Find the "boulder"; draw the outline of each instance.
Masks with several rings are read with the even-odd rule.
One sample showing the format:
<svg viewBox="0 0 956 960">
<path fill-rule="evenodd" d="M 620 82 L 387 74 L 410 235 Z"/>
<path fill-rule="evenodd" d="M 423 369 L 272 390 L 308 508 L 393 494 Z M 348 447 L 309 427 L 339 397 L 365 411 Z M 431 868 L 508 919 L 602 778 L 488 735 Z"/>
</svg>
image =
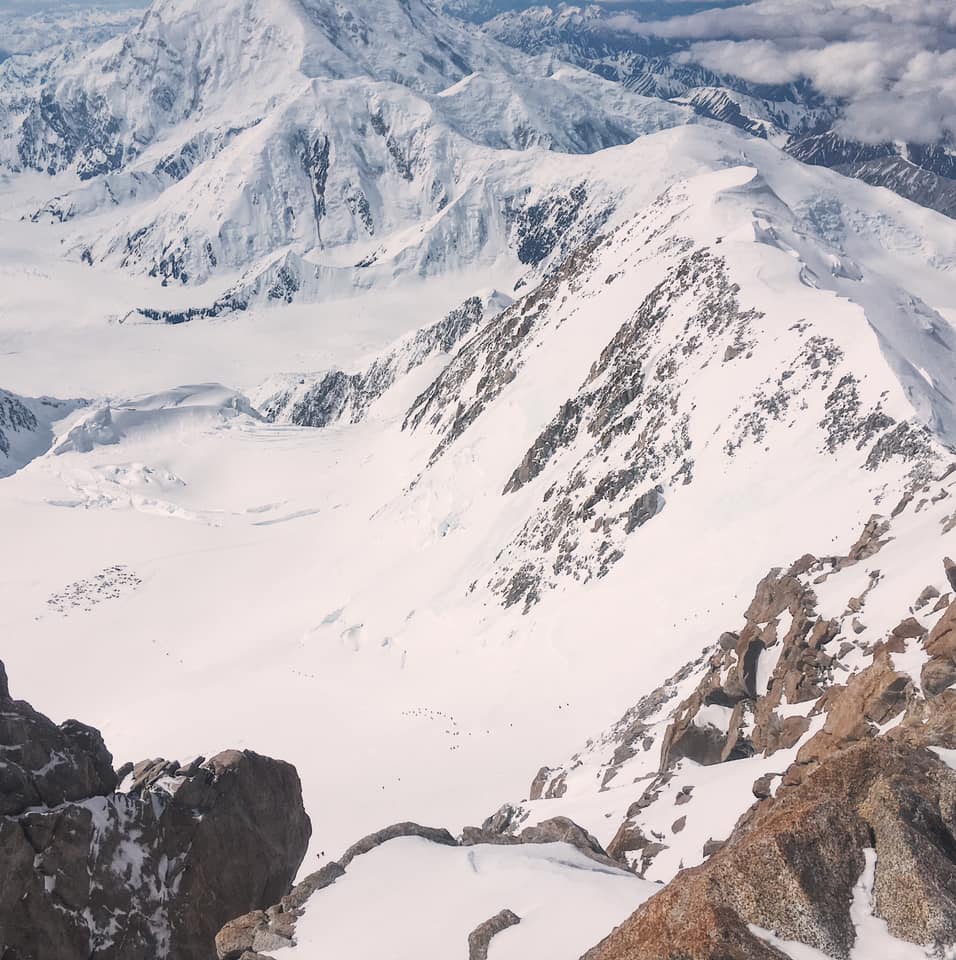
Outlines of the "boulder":
<svg viewBox="0 0 956 960">
<path fill-rule="evenodd" d="M 0 664 L 0 742 L 5 760 L 0 766 L 0 940 L 6 956 L 32 960 L 149 960 L 165 954 L 178 960 L 209 960 L 217 931 L 227 919 L 274 902 L 287 891 L 306 850 L 312 827 L 303 807 L 298 775 L 290 765 L 246 751 L 227 751 L 206 762 L 184 768 L 161 760 L 139 765 L 134 790 L 119 794 L 111 757 L 97 731 L 73 720 L 57 726 L 26 703 L 10 699 L 5 673 Z"/>
<path fill-rule="evenodd" d="M 944 568 L 950 587 L 956 592 L 956 563 L 949 557 L 944 557 Z"/>
<path fill-rule="evenodd" d="M 571 845 L 590 858 L 619 868 L 621 864 L 614 862 L 597 840 L 578 824 L 566 817 L 555 817 L 523 830 L 520 835 L 520 842 L 537 844 L 563 842 Z"/>
<path fill-rule="evenodd" d="M 923 667 L 921 675 L 921 684 L 925 693 L 931 696 L 937 695 L 956 683 L 956 602 L 954 602 L 944 612 L 926 639 L 924 646 L 929 658 Z"/>
<path fill-rule="evenodd" d="M 219 960 L 239 960 L 243 955 L 252 950 L 257 932 L 268 928 L 268 918 L 265 912 L 260 909 L 247 914 L 226 924 L 215 937 L 216 952 Z"/>
<path fill-rule="evenodd" d="M 919 639 L 925 636 L 928 631 L 919 620 L 914 617 L 908 617 L 895 627 L 891 632 L 893 637 L 903 639 Z"/>
</svg>

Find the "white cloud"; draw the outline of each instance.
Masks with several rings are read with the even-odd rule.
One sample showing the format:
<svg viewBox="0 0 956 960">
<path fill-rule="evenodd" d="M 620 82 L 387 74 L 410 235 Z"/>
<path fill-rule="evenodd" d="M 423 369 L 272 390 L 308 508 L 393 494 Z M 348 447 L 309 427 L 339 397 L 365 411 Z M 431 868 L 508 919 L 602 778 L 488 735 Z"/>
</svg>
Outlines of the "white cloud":
<svg viewBox="0 0 956 960">
<path fill-rule="evenodd" d="M 956 138 L 956 2 L 952 0 L 755 0 L 744 5 L 709 9 L 691 15 L 650 22 L 631 22 L 631 30 L 691 43 L 684 57 L 716 71 L 736 75 L 750 81 L 775 84 L 808 78 L 821 93 L 846 101 L 845 115 L 840 128 L 845 135 L 870 142 L 903 139 L 921 143 Z"/>
</svg>

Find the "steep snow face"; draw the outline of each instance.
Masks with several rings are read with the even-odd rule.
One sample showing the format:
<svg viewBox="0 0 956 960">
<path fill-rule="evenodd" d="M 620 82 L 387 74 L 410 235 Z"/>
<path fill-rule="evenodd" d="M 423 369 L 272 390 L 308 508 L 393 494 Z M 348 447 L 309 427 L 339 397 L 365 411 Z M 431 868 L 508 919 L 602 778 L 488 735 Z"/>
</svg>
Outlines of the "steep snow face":
<svg viewBox="0 0 956 960">
<path fill-rule="evenodd" d="M 881 497 L 875 475 L 885 462 L 918 474 L 939 456 L 932 436 L 956 441 L 952 374 L 953 330 L 943 317 L 905 287 L 903 277 L 882 275 L 879 253 L 863 235 L 823 236 L 813 210 L 829 203 L 822 182 L 805 194 L 796 163 L 772 163 L 773 150 L 755 143 L 748 153 L 765 173 L 743 166 L 675 185 L 630 219 L 616 218 L 603 234 L 582 247 L 530 295 L 509 308 L 465 346 L 409 411 L 405 428 L 431 437 L 430 469 L 460 470 L 456 449 L 503 428 L 504 411 L 536 409 L 550 401 L 546 424 L 503 476 L 504 495 L 518 499 L 534 513 L 497 559 L 487 586 L 505 602 L 529 608 L 562 579 L 601 579 L 666 511 L 677 506 L 690 488 L 722 488 L 735 463 L 777 446 L 793 471 L 815 462 L 870 489 L 861 498 Z M 557 343 L 576 360 L 578 382 L 563 395 L 542 346 Z M 737 496 L 763 501 L 764 474 L 740 475 Z M 679 138 L 690 156 L 705 141 L 687 133 Z"/>
<path fill-rule="evenodd" d="M 378 263 L 392 261 L 385 271 L 428 274 L 493 260 L 506 252 L 509 220 L 522 194 L 556 170 L 561 180 L 560 163 L 550 164 L 540 155 L 503 154 L 471 141 L 493 129 L 502 150 L 572 146 L 569 138 L 582 138 L 588 148 L 629 138 L 641 128 L 658 129 L 672 118 L 654 108 L 626 120 L 621 104 L 621 123 L 588 117 L 589 98 L 569 90 L 563 118 L 536 111 L 520 95 L 513 99 L 495 83 L 507 104 L 490 96 L 479 114 L 465 105 L 484 102 L 482 80 L 472 78 L 476 90 L 458 89 L 432 101 L 421 100 L 400 87 L 356 81 L 318 84 L 285 108 L 222 144 L 219 154 L 106 231 L 98 223 L 92 236 L 81 222 L 71 244 L 95 265 L 105 261 L 173 283 L 199 283 L 218 272 L 252 267 L 252 276 L 259 275 L 262 258 L 287 249 L 321 267 L 312 298 L 372 284 L 361 272 L 382 273 Z M 130 183 L 133 193 L 153 190 L 162 172 L 111 176 L 49 205 L 40 215 L 70 221 L 77 212 L 95 212 L 103 198 L 98 183 L 114 198 Z M 278 266 L 296 274 L 296 286 L 304 286 L 306 263 Z M 273 274 L 267 288 L 277 300 L 297 291 L 281 291 Z M 496 105 L 505 123 L 491 124 Z M 245 297 L 266 293 L 260 286 Z M 323 274 L 345 274 L 340 281 Z M 568 117 L 582 117 L 576 127 Z"/>
<path fill-rule="evenodd" d="M 362 77 L 400 85 L 422 94 L 435 94 L 472 73 L 502 73 L 516 80 L 535 77 L 558 94 L 560 85 L 548 81 L 546 70 L 456 21 L 439 15 L 419 0 L 347 5 L 336 0 L 231 0 L 211 8 L 191 0 L 157 0 L 146 13 L 140 25 L 60 72 L 29 107 L 18 134 L 17 155 L 5 158 L 28 167 L 55 171 L 74 166 L 84 178 L 119 169 L 180 123 L 209 128 L 246 127 L 310 86 L 310 81 Z"/>
</svg>

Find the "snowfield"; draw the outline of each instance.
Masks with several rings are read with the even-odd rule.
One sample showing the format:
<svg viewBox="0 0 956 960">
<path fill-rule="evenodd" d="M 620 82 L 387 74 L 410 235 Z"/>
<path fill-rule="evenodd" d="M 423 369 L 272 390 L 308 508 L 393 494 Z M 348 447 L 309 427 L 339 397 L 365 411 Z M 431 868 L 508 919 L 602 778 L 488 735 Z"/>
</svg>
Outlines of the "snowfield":
<svg viewBox="0 0 956 960">
<path fill-rule="evenodd" d="M 230 318 L 175 326 L 96 323 L 92 281 L 73 321 L 64 311 L 72 294 L 55 276 L 67 266 L 22 265 L 18 280 L 4 289 L 2 380 L 24 392 L 85 396 L 90 405 L 59 422 L 53 449 L 0 486 L 4 524 L 18 547 L 2 554 L 4 634 L 18 639 L 5 657 L 25 687 L 42 686 L 64 716 L 85 711 L 124 758 L 206 752 L 229 743 L 289 757 L 303 776 L 316 824 L 314 848 L 334 849 L 388 821 L 405 818 L 454 824 L 480 821 L 506 798 L 521 798 L 535 769 L 570 752 L 719 635 L 766 570 L 806 551 L 851 543 L 871 512 L 891 509 L 912 465 L 892 458 L 874 472 L 854 445 L 825 449 L 825 396 L 810 375 L 788 417 L 772 418 L 758 443 L 739 412 L 793 361 L 810 335 L 830 337 L 861 377 L 860 392 L 899 422 L 921 415 L 938 427 L 950 425 L 953 368 L 939 344 L 954 337 L 942 314 L 956 309 L 956 237 L 945 219 L 824 171 L 806 168 L 733 132 L 695 127 L 661 133 L 601 157 L 607 179 L 637 167 L 652 172 L 605 230 L 610 238 L 580 277 L 558 283 L 517 376 L 438 460 L 429 465 L 442 425 L 401 429 L 407 412 L 448 360 L 438 356 L 399 380 L 358 424 L 337 423 L 324 430 L 267 423 L 249 405 L 267 370 L 359 368 L 399 332 L 436 322 L 445 308 L 428 309 L 430 283 L 410 282 L 397 299 L 366 307 L 365 296 L 337 307 L 261 308 Z M 747 333 L 754 358 L 708 362 L 684 385 L 679 407 L 691 412 L 694 483 L 668 482 L 662 514 L 626 538 L 625 556 L 605 574 L 558 577 L 527 615 L 490 589 L 503 562 L 511 569 L 538 553 L 520 537 L 552 481 L 543 477 L 503 497 L 508 477 L 566 398 L 575 396 L 603 348 L 669 270 L 680 237 L 720 253 L 763 329 Z M 143 583 L 82 615 L 51 615 L 48 598 L 119 563 Z M 914 305 L 893 315 L 916 362 L 899 355 L 880 311 L 887 301 Z M 193 375 L 231 373 L 229 387 L 168 387 L 177 369 Z M 29 297 L 63 300 L 57 313 L 39 313 L 43 338 L 22 320 Z M 580 440 L 551 467 L 558 478 L 591 452 Z M 718 171 L 675 183 L 664 156 L 689 169 L 715 165 Z M 101 292 L 112 306 L 139 282 L 120 277 Z M 874 222 L 899 249 L 891 261 L 867 233 Z M 852 257 L 866 281 L 838 276 L 827 265 Z M 842 214 L 825 221 L 831 246 L 815 230 L 820 208 L 834 210 L 839 189 Z M 732 148 L 766 167 L 722 167 Z M 935 575 L 943 542 L 924 559 Z M 56 236 L 57 227 L 32 225 L 38 236 Z M 930 375 L 904 377 L 895 372 L 919 367 Z M 924 230 L 919 251 L 903 242 Z"/>
<path fill-rule="evenodd" d="M 384 951 L 398 960 L 415 960 L 422 957 L 465 957 L 470 932 L 507 905 L 522 921 L 494 938 L 491 955 L 500 960 L 512 960 L 538 954 L 574 960 L 657 890 L 655 885 L 595 863 L 567 844 L 549 844 L 536 847 L 440 847 L 418 838 L 394 840 L 355 862 L 347 876 L 318 896 L 298 930 L 297 947 L 286 956 L 309 960 L 331 954 L 365 960 L 381 956 Z M 355 919 L 369 902 L 376 904 L 376 923 L 356 924 Z"/>
<path fill-rule="evenodd" d="M 304 875 L 370 831 L 403 819 L 461 829 L 512 801 L 536 820 L 568 815 L 607 845 L 660 762 L 660 747 L 628 758 L 606 790 L 618 719 L 739 623 L 758 580 L 807 553 L 843 555 L 874 513 L 887 516 L 924 481 L 940 493 L 899 513 L 884 551 L 818 586 L 823 615 L 839 618 L 881 570 L 864 614 L 870 641 L 886 634 L 927 585 L 947 590 L 941 559 L 956 552 L 951 462 L 956 436 L 956 222 L 885 191 L 788 157 L 775 145 L 596 79 L 504 48 L 417 3 L 362 4 L 334 30 L 317 14 L 343 4 L 264 2 L 240 25 L 195 0 L 164 0 L 134 29 L 87 53 L 47 81 L 64 107 L 103 98 L 121 121 L 111 142 L 68 143 L 37 125 L 29 148 L 52 172 L 19 169 L 8 125 L 0 154 L 0 636 L 15 695 L 34 696 L 57 721 L 76 715 L 100 728 L 119 762 L 249 748 L 296 764 L 314 829 Z M 469 931 L 507 906 L 523 921 L 494 940 L 492 960 L 542 955 L 575 960 L 738 821 L 757 777 L 786 770 L 794 750 L 705 767 L 685 758 L 644 824 L 668 844 L 642 878 L 601 866 L 567 845 L 451 848 L 398 839 L 365 856 L 307 910 L 292 957 L 464 958 Z M 861 936 L 854 957 L 923 957 L 922 947 L 888 945 L 868 907 L 872 868 L 852 907 Z M 528 801 L 535 771 L 561 762 L 567 792 Z M 179 55 L 197 34 L 217 38 L 204 74 L 184 70 Z M 659 736 L 700 676 L 690 673 L 648 722 Z M 725 731 L 729 709 L 712 704 L 700 720 Z M 916 677 L 924 655 L 914 644 L 898 657 Z M 765 934 L 794 960 L 818 955 Z M 133 67 L 160 44 L 157 75 Z M 757 672 L 764 694 L 775 663 L 767 650 Z M 858 649 L 840 662 L 848 677 L 865 666 Z M 375 922 L 355 922 L 373 902 Z"/>
</svg>

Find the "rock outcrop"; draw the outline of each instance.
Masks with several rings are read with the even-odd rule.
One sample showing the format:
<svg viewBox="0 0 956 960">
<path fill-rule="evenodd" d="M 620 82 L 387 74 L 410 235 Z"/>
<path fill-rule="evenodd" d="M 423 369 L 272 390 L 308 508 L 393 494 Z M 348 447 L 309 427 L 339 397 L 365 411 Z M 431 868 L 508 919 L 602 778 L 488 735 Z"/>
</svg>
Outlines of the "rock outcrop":
<svg viewBox="0 0 956 960">
<path fill-rule="evenodd" d="M 512 910 L 506 909 L 481 924 L 472 931 L 468 938 L 469 954 L 469 960 L 487 960 L 490 944 L 493 938 L 505 930 L 520 923 L 521 919 Z"/>
<path fill-rule="evenodd" d="M 588 960 L 780 960 L 784 956 L 753 932 L 748 925 L 773 931 L 783 939 L 805 943 L 839 960 L 849 957 L 856 936 L 849 906 L 865 865 L 864 850 L 876 849 L 875 908 L 893 936 L 915 943 L 949 945 L 956 939 L 956 773 L 927 749 L 879 739 L 852 745 L 826 759 L 801 784 L 781 790 L 776 799 L 765 800 L 743 819 L 727 843 L 704 865 L 685 871 L 586 956 Z"/>
<path fill-rule="evenodd" d="M 0 664 L 0 888 L 0 952 L 6 960 L 140 960 L 205 960 L 211 955 L 216 931 L 231 916 L 273 902 L 287 891 L 306 850 L 312 827 L 303 807 L 299 779 L 293 766 L 246 751 L 226 751 L 205 762 L 202 758 L 186 765 L 159 760 L 136 765 L 120 788 L 110 755 L 98 731 L 72 720 L 58 726 L 24 702 L 13 700 Z"/>
</svg>

